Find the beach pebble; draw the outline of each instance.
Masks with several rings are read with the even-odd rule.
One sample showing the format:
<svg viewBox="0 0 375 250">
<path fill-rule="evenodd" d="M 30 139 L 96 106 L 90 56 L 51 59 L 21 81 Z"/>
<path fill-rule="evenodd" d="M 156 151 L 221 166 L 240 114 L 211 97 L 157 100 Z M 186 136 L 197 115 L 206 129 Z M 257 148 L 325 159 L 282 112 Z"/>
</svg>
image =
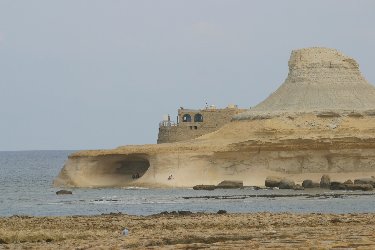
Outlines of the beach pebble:
<svg viewBox="0 0 375 250">
<path fill-rule="evenodd" d="M 123 237 L 124 236 L 128 236 L 129 232 L 129 231 L 126 227 L 122 232 Z"/>
</svg>

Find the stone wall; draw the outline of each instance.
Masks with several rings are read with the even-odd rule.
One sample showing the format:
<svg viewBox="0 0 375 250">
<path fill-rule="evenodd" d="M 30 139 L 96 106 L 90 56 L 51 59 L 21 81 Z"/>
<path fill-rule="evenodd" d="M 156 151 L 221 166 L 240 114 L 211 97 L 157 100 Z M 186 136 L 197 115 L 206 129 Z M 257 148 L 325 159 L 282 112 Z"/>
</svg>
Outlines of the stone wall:
<svg viewBox="0 0 375 250">
<path fill-rule="evenodd" d="M 159 130 L 157 143 L 168 143 L 188 140 L 193 139 L 208 133 L 213 132 L 217 130 L 224 125 L 230 122 L 233 116 L 247 110 L 243 109 L 239 109 L 236 107 L 230 107 L 222 109 L 209 108 L 197 110 L 187 109 L 178 109 L 178 119 L 177 124 L 165 122 L 162 122 L 159 127 Z M 200 114 L 203 120 L 195 119 L 195 117 L 198 118 Z M 190 115 L 191 121 L 185 119 Z"/>
</svg>

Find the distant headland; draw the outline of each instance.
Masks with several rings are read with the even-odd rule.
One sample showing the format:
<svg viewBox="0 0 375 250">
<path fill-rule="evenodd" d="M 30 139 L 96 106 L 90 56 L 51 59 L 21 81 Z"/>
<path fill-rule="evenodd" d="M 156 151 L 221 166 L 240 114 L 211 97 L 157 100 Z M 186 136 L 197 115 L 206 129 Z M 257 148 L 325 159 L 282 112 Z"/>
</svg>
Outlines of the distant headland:
<svg viewBox="0 0 375 250">
<path fill-rule="evenodd" d="M 266 99 L 251 109 L 243 110 L 231 105 L 223 109 L 209 107 L 199 110 L 179 109 L 176 123 L 171 120 L 169 116 L 159 124 L 158 144 L 135 146 L 130 145 L 108 150 L 81 151 L 71 155 L 54 182 L 54 186 L 95 187 L 135 186 L 154 187 L 191 187 L 195 185 L 215 185 L 224 180 L 242 181 L 244 185 L 264 185 L 265 179 L 269 176 L 294 179 L 297 183 L 309 178 L 317 182 L 323 174 L 329 174 L 333 180 L 342 181 L 352 178 L 375 176 L 375 87 L 366 81 L 360 72 L 358 62 L 334 49 L 313 47 L 292 51 L 289 63 L 289 73 L 284 83 Z"/>
</svg>

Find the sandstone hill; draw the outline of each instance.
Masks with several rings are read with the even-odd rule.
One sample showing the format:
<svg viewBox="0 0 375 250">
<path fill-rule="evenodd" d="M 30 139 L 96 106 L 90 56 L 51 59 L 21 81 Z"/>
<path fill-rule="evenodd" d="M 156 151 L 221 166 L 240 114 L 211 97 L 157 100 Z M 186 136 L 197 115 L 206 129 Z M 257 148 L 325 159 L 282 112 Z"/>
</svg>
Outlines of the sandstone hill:
<svg viewBox="0 0 375 250">
<path fill-rule="evenodd" d="M 235 119 L 247 119 L 261 115 L 271 115 L 283 113 L 313 112 L 324 111 L 332 111 L 342 113 L 356 111 L 375 111 L 375 90 L 374 86 L 370 85 L 361 74 L 358 63 L 353 59 L 344 55 L 336 50 L 324 48 L 308 48 L 299 50 L 293 51 L 289 62 L 289 73 L 287 78 L 281 86 L 265 100 L 247 112 L 236 116 Z"/>
<path fill-rule="evenodd" d="M 63 185 L 85 187 L 112 186 L 189 187 L 200 184 L 217 184 L 223 180 L 241 180 L 246 185 L 263 185 L 266 176 L 272 175 L 289 177 L 300 183 L 304 179 L 319 179 L 322 174 L 330 174 L 333 179 L 340 180 L 375 175 L 375 87 L 367 82 L 361 74 L 356 61 L 333 49 L 323 48 L 309 48 L 293 51 L 289 63 L 289 74 L 284 83 L 264 101 L 248 111 L 235 116 L 232 122 L 214 132 L 189 141 L 158 145 L 126 146 L 111 150 L 82 151 L 71 155 L 53 184 L 59 186 Z"/>
</svg>

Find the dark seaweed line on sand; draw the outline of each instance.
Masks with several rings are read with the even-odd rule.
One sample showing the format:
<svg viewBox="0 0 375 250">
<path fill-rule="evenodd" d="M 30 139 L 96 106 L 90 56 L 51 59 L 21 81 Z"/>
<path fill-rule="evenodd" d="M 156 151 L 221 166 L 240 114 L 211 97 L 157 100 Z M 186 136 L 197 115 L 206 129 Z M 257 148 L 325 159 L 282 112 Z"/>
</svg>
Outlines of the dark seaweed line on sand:
<svg viewBox="0 0 375 250">
<path fill-rule="evenodd" d="M 191 196 L 181 197 L 184 199 L 236 199 L 257 198 L 282 198 L 295 197 L 316 198 L 342 198 L 346 196 L 374 196 L 375 194 L 375 193 L 350 193 L 340 194 L 336 193 L 328 194 L 309 194 L 301 193 L 299 194 L 262 194 L 240 195 L 231 195 L 203 196 Z"/>
</svg>

